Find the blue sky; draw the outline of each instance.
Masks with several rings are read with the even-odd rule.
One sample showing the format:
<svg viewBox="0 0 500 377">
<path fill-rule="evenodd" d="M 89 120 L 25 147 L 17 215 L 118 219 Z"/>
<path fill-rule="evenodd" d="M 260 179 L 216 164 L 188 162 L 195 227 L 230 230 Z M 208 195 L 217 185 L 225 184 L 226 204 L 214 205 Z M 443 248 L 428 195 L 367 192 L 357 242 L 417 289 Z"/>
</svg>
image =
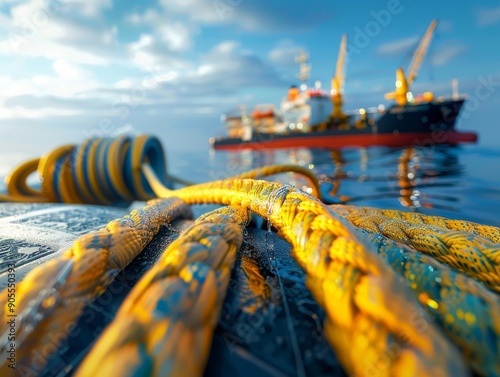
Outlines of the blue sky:
<svg viewBox="0 0 500 377">
<path fill-rule="evenodd" d="M 295 83 L 298 68 L 292 59 L 302 48 L 309 53 L 313 80 L 321 80 L 327 87 L 333 71 L 342 33 L 348 33 L 349 54 L 345 92 L 347 108 L 369 107 L 384 103 L 383 94 L 393 90 L 395 71 L 398 66 L 408 67 L 412 51 L 433 18 L 440 21 L 431 47 L 414 86 L 414 92 L 433 91 L 438 95 L 451 94 L 451 79 L 459 78 L 461 92 L 470 96 L 458 125 L 461 130 L 478 130 L 482 145 L 498 145 L 500 96 L 500 6 L 498 1 L 469 2 L 416 0 L 354 1 L 183 0 L 159 0 L 138 2 L 130 0 L 0 0 L 0 150 L 14 152 L 29 148 L 36 154 L 62 143 L 78 143 L 87 136 L 96 135 L 108 136 L 127 129 L 159 135 L 170 150 L 206 149 L 208 137 L 220 131 L 219 113 L 241 104 L 279 103 L 289 85 Z"/>
</svg>

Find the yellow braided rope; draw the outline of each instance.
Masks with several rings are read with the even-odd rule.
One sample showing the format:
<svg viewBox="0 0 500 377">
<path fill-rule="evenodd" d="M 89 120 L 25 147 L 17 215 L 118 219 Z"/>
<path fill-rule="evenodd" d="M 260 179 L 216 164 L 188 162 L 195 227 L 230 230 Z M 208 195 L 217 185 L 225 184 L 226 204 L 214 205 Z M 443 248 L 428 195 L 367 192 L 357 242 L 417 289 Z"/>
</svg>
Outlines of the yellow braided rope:
<svg viewBox="0 0 500 377">
<path fill-rule="evenodd" d="M 455 347 L 447 340 L 425 315 L 420 315 L 423 326 L 417 328 L 409 321 L 419 310 L 418 303 L 409 289 L 398 279 L 393 271 L 362 241 L 355 235 L 353 229 L 342 219 L 320 202 L 297 190 L 283 185 L 261 181 L 247 180 L 219 181 L 171 191 L 162 186 L 155 178 L 153 170 L 144 165 L 143 170 L 156 194 L 161 197 L 178 196 L 187 203 L 216 203 L 228 205 L 240 205 L 268 219 L 283 237 L 291 243 L 294 257 L 307 273 L 307 285 L 320 305 L 325 308 L 327 315 L 325 326 L 326 336 L 348 373 L 364 376 L 370 375 L 374 369 L 382 376 L 403 375 L 435 376 L 466 375 L 466 370 Z"/>
<path fill-rule="evenodd" d="M 243 241 L 243 230 L 248 222 L 248 211 L 240 208 L 225 207 L 200 217 L 193 226 L 182 232 L 180 236 L 169 245 L 155 265 L 144 275 L 124 301 L 113 321 L 105 330 L 78 370 L 76 376 L 112 375 L 183 376 L 202 376 L 209 353 L 213 332 L 217 323 L 237 251 Z"/>
<path fill-rule="evenodd" d="M 373 233 L 379 233 L 391 239 L 408 245 L 419 251 L 430 255 L 439 261 L 447 264 L 460 271 L 464 272 L 482 282 L 495 291 L 500 293 L 500 245 L 474 233 L 464 231 L 452 230 L 435 225 L 415 223 L 405 220 L 394 219 L 383 214 L 381 210 L 375 208 L 348 206 L 335 206 L 330 207 L 346 218 L 354 225 Z M 490 226 L 487 231 L 490 236 L 495 236 L 500 230 Z M 465 226 L 474 230 L 478 228 L 467 222 L 460 222 Z M 439 223 L 439 218 L 434 219 L 427 217 L 426 220 L 430 222 Z M 450 221 L 447 225 L 454 226 L 459 226 L 455 223 Z M 388 213 L 395 216 L 394 212 Z"/>
<path fill-rule="evenodd" d="M 500 361 L 498 354 L 500 347 L 500 298 L 482 284 L 463 274 L 455 271 L 424 254 L 418 253 L 378 234 L 367 236 L 371 242 L 394 270 L 406 279 L 423 307 L 436 318 L 438 323 L 453 343 L 458 345 L 469 364 L 478 373 L 485 376 L 500 375 Z"/>
<path fill-rule="evenodd" d="M 142 209 L 133 210 L 127 217 L 109 222 L 105 229 L 82 236 L 66 251 L 58 258 L 34 268 L 18 285 L 14 312 L 18 315 L 15 335 L 17 348 L 17 370 L 26 375 L 37 375 L 60 344 L 54 344 L 54 339 L 60 340 L 66 337 L 85 306 L 104 291 L 116 274 L 131 262 L 154 236 L 162 224 L 180 216 L 191 216 L 191 210 L 178 197 L 153 201 Z M 0 307 L 0 376 L 12 376 L 16 374 L 15 370 L 8 368 L 7 355 L 9 328 L 8 322 L 13 311 L 6 302 Z M 7 297 L 7 293 L 4 289 L 1 297 Z"/>
<path fill-rule="evenodd" d="M 319 186 L 318 179 L 314 173 L 310 170 L 296 165 L 273 165 L 255 169 L 229 178 L 227 180 L 242 179 L 260 179 L 265 177 L 283 173 L 294 173 L 302 175 L 308 182 L 311 189 L 311 195 L 317 198 L 321 198 Z"/>
<path fill-rule="evenodd" d="M 453 220 L 438 216 L 432 216 L 424 215 L 419 213 L 394 210 L 388 210 L 380 209 L 381 214 L 389 218 L 405 220 L 415 224 L 423 224 L 439 226 L 439 227 L 452 230 L 463 231 L 476 234 L 496 243 L 500 243 L 500 228 L 462 220 Z"/>
</svg>

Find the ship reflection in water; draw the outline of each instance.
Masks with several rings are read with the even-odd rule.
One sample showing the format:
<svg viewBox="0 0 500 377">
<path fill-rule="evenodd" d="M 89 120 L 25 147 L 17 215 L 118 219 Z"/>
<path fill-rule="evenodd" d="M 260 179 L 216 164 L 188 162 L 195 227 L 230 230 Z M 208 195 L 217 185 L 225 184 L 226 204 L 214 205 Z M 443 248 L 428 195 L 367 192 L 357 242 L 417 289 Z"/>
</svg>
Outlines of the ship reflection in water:
<svg viewBox="0 0 500 377">
<path fill-rule="evenodd" d="M 456 191 L 464 183 L 461 177 L 463 168 L 459 161 L 460 148 L 443 146 L 433 147 L 381 148 L 354 148 L 330 150 L 298 149 L 284 151 L 280 150 L 270 150 L 254 152 L 228 153 L 229 166 L 239 166 L 241 170 L 234 170 L 234 174 L 249 169 L 274 164 L 289 163 L 309 168 L 319 177 L 323 193 L 335 198 L 338 202 L 383 208 L 404 209 L 423 211 L 430 210 L 432 215 L 440 211 L 460 212 L 459 196 Z M 289 174 L 278 177 L 279 181 L 292 184 L 306 190 L 305 182 L 298 175 Z"/>
<path fill-rule="evenodd" d="M 360 150 L 359 167 L 360 174 L 354 174 L 350 164 L 356 163 L 356 160 L 346 161 L 339 150 L 331 152 L 334 169 L 333 174 L 327 175 L 325 179 L 330 180 L 332 185 L 331 195 L 338 197 L 342 202 L 363 205 L 373 205 L 363 203 L 384 199 L 397 199 L 400 205 L 415 210 L 422 207 L 458 211 L 455 206 L 458 201 L 458 197 L 435 192 L 437 188 L 453 187 L 457 184 L 447 178 L 459 177 L 462 170 L 457 157 L 451 150 L 444 147 L 431 151 L 412 147 L 400 150 L 390 150 L 380 156 L 372 156 L 374 161 L 377 158 L 390 158 L 390 161 L 384 162 L 370 171 L 370 158 L 367 150 Z M 359 187 L 364 188 L 371 186 L 368 192 L 358 190 L 354 192 L 347 189 L 341 190 L 341 183 L 348 180 L 356 182 Z M 397 206 L 397 201 L 393 200 L 393 206 Z"/>
</svg>

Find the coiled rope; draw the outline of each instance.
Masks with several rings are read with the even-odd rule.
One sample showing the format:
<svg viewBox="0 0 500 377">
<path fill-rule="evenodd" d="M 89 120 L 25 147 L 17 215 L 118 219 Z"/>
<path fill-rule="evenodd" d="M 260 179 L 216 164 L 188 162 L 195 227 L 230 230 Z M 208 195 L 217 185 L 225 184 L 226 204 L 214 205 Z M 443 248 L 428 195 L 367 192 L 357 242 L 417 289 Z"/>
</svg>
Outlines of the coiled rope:
<svg viewBox="0 0 500 377">
<path fill-rule="evenodd" d="M 243 240 L 243 230 L 249 220 L 248 211 L 241 208 L 225 207 L 199 218 L 193 226 L 186 230 L 168 246 L 154 266 L 140 279 L 123 303 L 114 320 L 101 335 L 98 341 L 77 371 L 76 376 L 112 375 L 179 376 L 201 376 L 209 353 L 214 329 L 217 324 L 237 251 Z"/>
<path fill-rule="evenodd" d="M 293 256 L 306 271 L 308 287 L 327 314 L 325 325 L 326 336 L 347 371 L 357 375 L 397 375 L 410 373 L 416 375 L 466 375 L 467 372 L 455 347 L 432 322 L 432 318 L 421 312 L 418 299 L 425 306 L 431 301 L 416 297 L 378 254 L 383 248 L 375 247 L 340 215 L 305 193 L 281 184 L 251 180 L 233 179 L 197 185 L 173 191 L 163 170 L 154 161 L 159 152 L 146 152 L 155 149 L 155 143 L 145 136 L 120 143 L 108 139 L 106 146 L 115 145 L 115 155 L 122 157 L 117 159 L 105 159 L 107 147 L 99 146 L 99 141 L 87 141 L 82 151 L 87 153 L 75 153 L 76 147 L 57 150 L 40 160 L 15 171 L 8 182 L 9 194 L 0 200 L 58 201 L 75 202 L 84 201 L 86 194 L 94 202 L 109 204 L 123 203 L 136 195 L 141 201 L 153 197 L 178 197 L 187 204 L 215 203 L 251 210 L 268 220 L 293 247 Z M 469 284 L 464 283 L 465 294 L 458 297 L 471 305 L 462 307 L 466 327 L 472 325 L 469 314 L 473 308 L 477 320 L 496 315 L 496 304 L 487 302 L 486 310 L 469 301 L 471 297 L 480 303 L 484 296 L 484 290 L 466 289 Z M 498 363 L 485 356 L 485 365 L 478 365 L 482 359 L 470 354 L 471 347 L 461 347 L 462 352 L 479 374 L 492 375 L 498 370 Z M 436 286 L 435 275 L 423 274 L 421 282 L 416 282 L 416 288 L 429 295 L 439 306 L 448 293 L 444 288 L 432 295 L 427 291 Z M 481 330 L 481 335 L 488 334 L 487 344 L 497 345 L 500 333 L 497 322 L 492 319 Z M 25 183 L 27 176 L 37 168 L 42 180 L 42 191 L 35 191 Z M 459 319 L 460 300 L 442 306 L 445 320 L 448 313 Z M 425 262 L 413 263 L 401 274 L 410 277 L 413 271 L 418 272 Z M 101 180 L 111 179 L 113 168 L 123 184 L 102 184 Z M 458 324 L 446 333 L 459 344 L 465 337 L 449 335 L 462 330 Z M 35 322 L 38 336 L 33 339 L 44 338 L 47 330 Z M 265 168 L 251 172 L 252 176 L 265 176 Z M 416 314 L 423 325 L 416 326 L 411 322 Z M 478 237 L 464 242 L 474 248 Z M 144 229 L 144 239 L 150 239 L 151 235 Z M 452 275 L 457 283 L 462 275 Z M 186 253 L 197 253 L 188 246 Z M 495 235 L 498 229 L 491 227 L 490 231 Z M 131 193 L 128 199 L 121 191 Z M 131 309 L 119 313 L 135 312 Z M 317 185 L 312 192 L 317 195 Z M 475 273 L 469 264 L 469 272 Z M 142 295 L 136 299 L 146 300 Z M 104 285 L 93 292 L 104 289 Z M 30 273 L 25 280 L 30 281 Z"/>
<path fill-rule="evenodd" d="M 108 138 L 87 140 L 80 146 L 68 145 L 57 148 L 40 158 L 34 159 L 20 165 L 10 174 L 5 179 L 8 195 L 0 195 L 0 201 L 13 202 L 40 202 L 113 205 L 118 206 L 128 206 L 135 200 L 145 201 L 154 199 L 155 195 L 141 171 L 143 164 L 150 166 L 159 181 L 168 188 L 172 188 L 175 181 L 184 185 L 193 184 L 167 174 L 165 154 L 160 142 L 157 138 L 146 135 L 135 137 L 122 136 L 115 139 Z M 303 176 L 308 182 L 311 188 L 311 194 L 316 197 L 320 196 L 318 182 L 314 174 L 308 169 L 293 165 L 277 165 L 260 168 L 237 175 L 232 178 L 261 178 L 281 173 L 294 172 Z M 26 178 L 37 171 L 41 186 L 41 191 L 29 186 Z"/>
</svg>

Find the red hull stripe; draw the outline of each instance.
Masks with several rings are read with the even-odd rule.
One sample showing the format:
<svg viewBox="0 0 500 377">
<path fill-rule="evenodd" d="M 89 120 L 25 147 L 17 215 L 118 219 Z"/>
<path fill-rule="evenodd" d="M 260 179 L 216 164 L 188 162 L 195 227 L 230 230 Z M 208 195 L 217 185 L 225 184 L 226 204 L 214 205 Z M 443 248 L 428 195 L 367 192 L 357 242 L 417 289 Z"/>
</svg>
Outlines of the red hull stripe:
<svg viewBox="0 0 500 377">
<path fill-rule="evenodd" d="M 358 147 L 381 146 L 395 147 L 412 145 L 423 146 L 430 146 L 438 144 L 455 144 L 467 142 L 475 142 L 477 139 L 477 134 L 469 132 L 443 131 L 435 132 L 412 133 L 388 134 L 346 135 L 334 135 L 306 137 L 283 138 L 266 141 L 259 141 L 221 145 L 215 142 L 214 149 L 219 150 L 248 150 L 271 149 L 294 148 L 323 148 L 327 149 L 347 147 Z"/>
</svg>

